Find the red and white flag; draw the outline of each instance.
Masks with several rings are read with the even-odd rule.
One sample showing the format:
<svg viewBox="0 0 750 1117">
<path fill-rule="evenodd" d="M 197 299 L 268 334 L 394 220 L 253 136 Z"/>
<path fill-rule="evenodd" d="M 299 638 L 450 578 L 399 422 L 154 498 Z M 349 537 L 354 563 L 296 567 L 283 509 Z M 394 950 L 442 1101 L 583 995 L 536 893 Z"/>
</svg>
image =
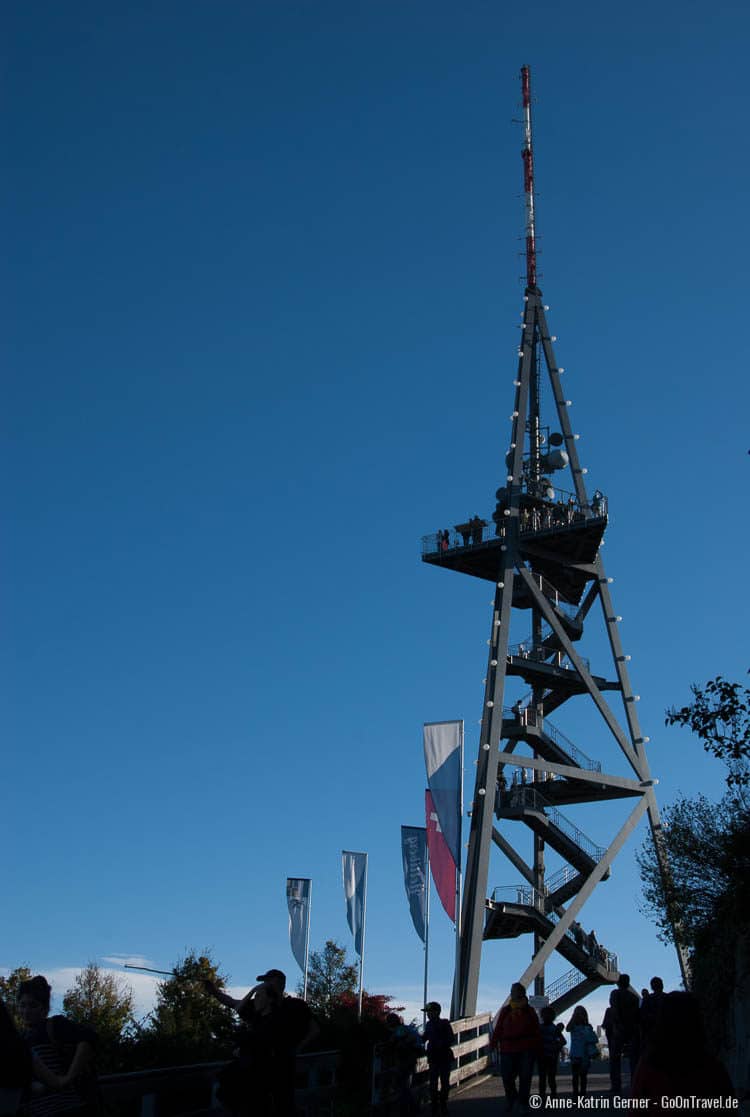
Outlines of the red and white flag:
<svg viewBox="0 0 750 1117">
<path fill-rule="evenodd" d="M 425 796 L 427 840 L 432 877 L 443 907 L 451 921 L 455 923 L 456 917 L 456 864 L 443 835 L 430 791 L 426 789 Z"/>
</svg>

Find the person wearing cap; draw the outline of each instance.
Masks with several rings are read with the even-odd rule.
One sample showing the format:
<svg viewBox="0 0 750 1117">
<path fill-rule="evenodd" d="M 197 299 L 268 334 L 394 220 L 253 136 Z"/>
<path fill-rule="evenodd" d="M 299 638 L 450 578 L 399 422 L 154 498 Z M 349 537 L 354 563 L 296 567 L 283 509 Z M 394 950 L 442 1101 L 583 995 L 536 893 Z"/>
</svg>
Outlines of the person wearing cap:
<svg viewBox="0 0 750 1117">
<path fill-rule="evenodd" d="M 256 978 L 257 984 L 242 999 L 235 999 L 218 988 L 213 982 L 205 981 L 204 986 L 207 992 L 223 1004 L 234 1009 L 240 1018 L 250 1029 L 248 1039 L 250 1047 L 259 1046 L 266 1064 L 264 1078 L 268 1082 L 274 1107 L 273 1112 L 281 1117 L 292 1117 L 294 1111 L 295 1055 L 309 1045 L 319 1033 L 319 1028 L 306 1002 L 298 998 L 285 995 L 286 975 L 278 969 L 270 969 Z"/>
<path fill-rule="evenodd" d="M 450 1086 L 450 1071 L 454 1060 L 453 1047 L 456 1041 L 450 1021 L 441 1017 L 441 1005 L 434 1001 L 426 1004 L 424 1010 L 428 1016 L 423 1035 L 428 1063 L 431 1107 L 432 1115 L 447 1113 L 447 1103 Z"/>
</svg>

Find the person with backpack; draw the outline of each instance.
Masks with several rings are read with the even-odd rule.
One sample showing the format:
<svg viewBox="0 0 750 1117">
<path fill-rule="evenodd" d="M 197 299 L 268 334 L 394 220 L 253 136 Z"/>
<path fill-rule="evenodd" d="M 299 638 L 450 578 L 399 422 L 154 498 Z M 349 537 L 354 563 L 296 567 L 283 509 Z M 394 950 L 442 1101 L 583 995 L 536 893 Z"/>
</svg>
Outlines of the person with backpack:
<svg viewBox="0 0 750 1117">
<path fill-rule="evenodd" d="M 566 1029 L 570 1035 L 570 1057 L 572 1080 L 572 1095 L 574 1100 L 580 1097 L 586 1097 L 587 1091 L 587 1077 L 591 1060 L 598 1055 L 598 1045 L 596 1035 L 588 1020 L 587 1010 L 580 1004 L 575 1009 Z"/>
<path fill-rule="evenodd" d="M 499 1048 L 501 1074 L 505 1093 L 507 1110 L 511 1110 L 518 1101 L 522 1110 L 528 1109 L 531 1082 L 535 1061 L 540 1050 L 541 1041 L 539 1020 L 535 1011 L 529 1004 L 524 986 L 519 983 L 512 983 L 509 1001 L 501 1009 L 491 1037 L 490 1047 Z"/>
</svg>

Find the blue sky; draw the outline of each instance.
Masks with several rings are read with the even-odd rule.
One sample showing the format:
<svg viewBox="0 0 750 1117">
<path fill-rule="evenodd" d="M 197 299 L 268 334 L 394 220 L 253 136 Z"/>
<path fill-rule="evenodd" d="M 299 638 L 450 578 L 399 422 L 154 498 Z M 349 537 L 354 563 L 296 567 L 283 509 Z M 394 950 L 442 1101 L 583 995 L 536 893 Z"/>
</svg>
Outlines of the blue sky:
<svg viewBox="0 0 750 1117">
<path fill-rule="evenodd" d="M 167 969 L 186 948 L 209 946 L 237 987 L 271 964 L 295 972 L 287 940 L 285 876 L 313 877 L 313 947 L 332 937 L 350 944 L 341 885 L 341 848 L 370 852 L 366 986 L 414 1005 L 421 999 L 422 950 L 411 927 L 400 870 L 399 825 L 422 823 L 421 722 L 465 718 L 469 783 L 482 701 L 490 595 L 488 586 L 419 564 L 419 535 L 489 508 L 504 473 L 522 296 L 519 66 L 532 65 L 542 282 L 589 482 L 610 497 L 606 559 L 662 805 L 682 793 L 720 795 L 724 774 L 683 731 L 663 729 L 663 710 L 715 673 L 742 679 L 748 666 L 745 626 L 729 591 L 744 584 L 748 460 L 744 264 L 747 257 L 747 9 L 733 3 L 506 5 L 487 3 L 131 3 L 119 6 L 72 2 L 6 4 L 3 41 L 3 296 L 2 681 L 6 910 L 0 968 L 26 963 L 64 983 L 85 962 L 137 957 Z M 642 829 L 584 914 L 641 987 L 655 972 L 676 985 L 677 962 L 639 911 L 634 855 Z M 479 1004 L 495 1007 L 529 956 L 528 942 L 486 948 Z M 435 917 L 431 994 L 447 999 L 452 960 L 450 926 Z M 624 771 L 604 737 L 562 711 L 555 722 L 613 771 Z M 621 816 L 583 807 L 576 820 L 598 841 L 613 834 Z M 514 883 L 514 870 L 497 859 L 490 884 Z"/>
</svg>

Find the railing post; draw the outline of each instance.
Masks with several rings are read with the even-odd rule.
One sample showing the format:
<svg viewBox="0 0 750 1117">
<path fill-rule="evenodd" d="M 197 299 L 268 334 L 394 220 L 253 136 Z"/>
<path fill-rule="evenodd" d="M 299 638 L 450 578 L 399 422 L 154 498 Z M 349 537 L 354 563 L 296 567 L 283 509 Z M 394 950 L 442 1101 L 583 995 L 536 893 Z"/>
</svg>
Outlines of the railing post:
<svg viewBox="0 0 750 1117">
<path fill-rule="evenodd" d="M 157 1097 L 156 1093 L 149 1093 L 142 1095 L 141 1101 L 140 1117 L 156 1117 Z"/>
</svg>

